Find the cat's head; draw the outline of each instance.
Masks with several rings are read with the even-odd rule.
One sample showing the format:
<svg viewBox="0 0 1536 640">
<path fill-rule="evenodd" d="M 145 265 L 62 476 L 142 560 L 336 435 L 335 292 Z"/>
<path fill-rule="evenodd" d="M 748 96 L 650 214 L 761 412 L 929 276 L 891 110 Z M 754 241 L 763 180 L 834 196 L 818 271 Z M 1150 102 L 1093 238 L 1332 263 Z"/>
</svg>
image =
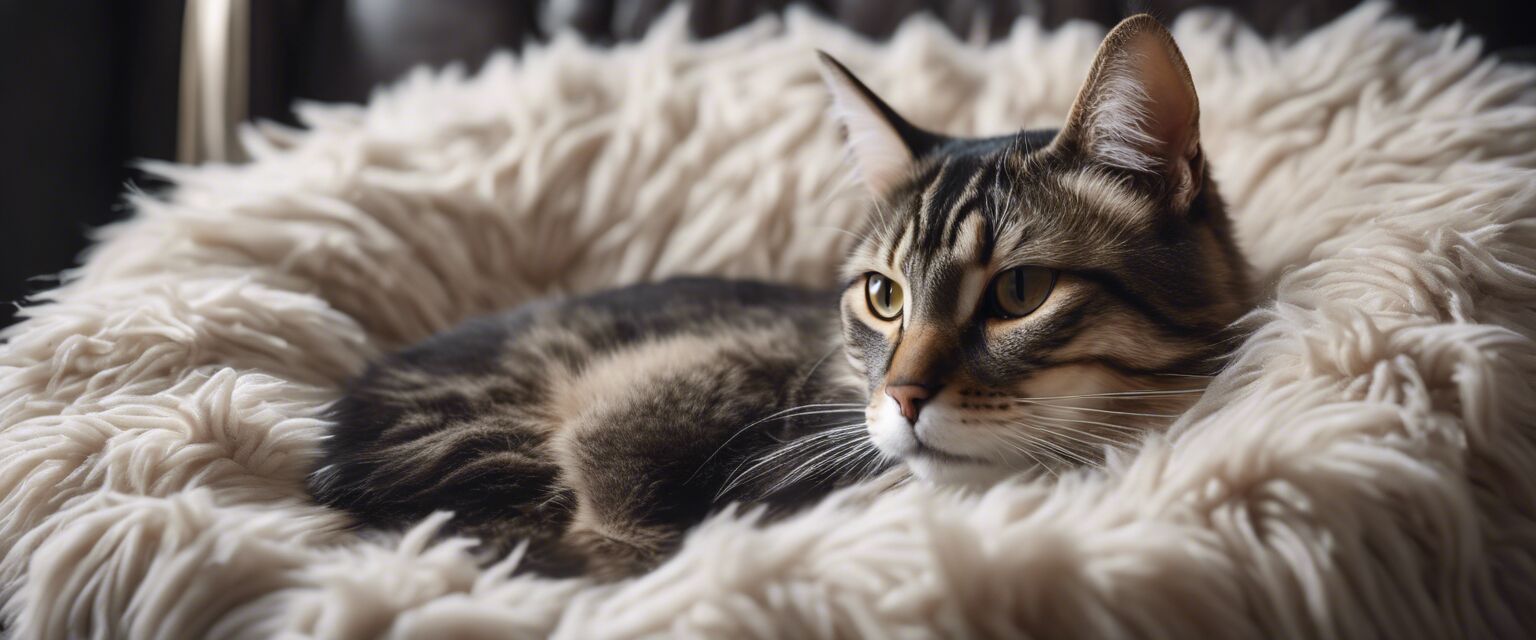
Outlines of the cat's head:
<svg viewBox="0 0 1536 640">
<path fill-rule="evenodd" d="M 1092 462 L 1108 444 L 1123 444 L 1149 429 L 1162 428 L 1193 399 L 1218 363 L 1228 325 L 1249 308 L 1245 269 L 1201 151 L 1198 101 L 1186 64 L 1168 32 L 1149 16 L 1122 21 L 1106 38 L 1062 130 L 979 139 L 948 138 L 910 125 L 838 63 L 823 54 L 823 69 L 858 172 L 875 199 L 868 225 L 844 267 L 846 287 L 841 299 L 846 351 L 852 364 L 868 381 L 867 425 L 874 444 L 889 456 L 900 458 L 919 476 L 942 481 L 987 481 L 1024 467 Z"/>
</svg>

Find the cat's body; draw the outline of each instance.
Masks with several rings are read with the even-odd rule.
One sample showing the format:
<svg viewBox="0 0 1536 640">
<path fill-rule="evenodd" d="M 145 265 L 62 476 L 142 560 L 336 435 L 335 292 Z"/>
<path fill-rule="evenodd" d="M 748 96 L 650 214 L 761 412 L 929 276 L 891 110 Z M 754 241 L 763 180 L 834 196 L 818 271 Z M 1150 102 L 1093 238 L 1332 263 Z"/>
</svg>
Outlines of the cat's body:
<svg viewBox="0 0 1536 640">
<path fill-rule="evenodd" d="M 1063 129 L 981 139 L 947 138 L 907 124 L 837 62 L 825 58 L 823 69 L 875 208 L 832 290 L 820 293 L 761 284 L 693 279 L 633 287 L 564 302 L 542 303 L 455 329 L 376 364 L 352 385 L 333 413 L 336 426 L 313 486 L 320 501 L 350 511 L 368 526 L 401 527 L 437 510 L 455 511 L 453 527 L 501 551 L 527 539 L 535 569 L 619 576 L 649 567 L 675 545 L 686 528 L 727 503 L 742 501 L 784 511 L 889 466 L 932 482 L 984 484 L 1023 470 L 1094 464 L 1105 452 L 1167 425 L 1194 400 L 1231 345 L 1229 327 L 1249 306 L 1245 269 L 1198 141 L 1198 104 L 1183 59 L 1162 27 L 1140 15 L 1110 33 Z"/>
<path fill-rule="evenodd" d="M 679 533 L 719 505 L 735 501 L 760 502 L 775 508 L 790 507 L 828 491 L 842 475 L 806 468 L 796 477 L 795 459 L 759 473 L 746 473 L 761 454 L 803 436 L 837 426 L 862 425 L 863 384 L 850 374 L 838 338 L 836 294 L 759 283 L 689 278 L 631 287 L 564 301 L 532 304 L 502 315 L 476 319 L 373 365 L 334 407 L 330 464 L 315 475 L 315 492 L 324 502 L 356 512 L 366 525 L 392 527 L 444 509 L 455 512 L 452 530 L 485 538 L 497 552 L 525 538 L 534 544 L 529 562 L 548 573 L 582 570 L 589 556 L 602 556 L 598 572 L 621 573 L 642 565 L 671 546 Z M 865 472 L 889 465 L 862 449 L 860 458 L 842 461 Z M 799 453 L 822 453 L 862 435 L 845 428 L 845 435 Z"/>
</svg>

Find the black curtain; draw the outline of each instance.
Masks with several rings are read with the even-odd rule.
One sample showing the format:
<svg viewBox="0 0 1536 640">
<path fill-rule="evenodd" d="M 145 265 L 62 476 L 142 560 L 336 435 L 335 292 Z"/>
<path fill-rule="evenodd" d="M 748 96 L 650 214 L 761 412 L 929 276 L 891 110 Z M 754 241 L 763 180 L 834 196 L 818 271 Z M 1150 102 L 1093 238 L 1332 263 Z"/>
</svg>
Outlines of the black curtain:
<svg viewBox="0 0 1536 640">
<path fill-rule="evenodd" d="M 120 217 L 123 187 L 137 178 L 129 163 L 136 158 L 173 159 L 175 150 L 177 83 L 179 65 L 181 2 L 166 0 L 119 2 L 0 0 L 0 327 L 9 323 L 17 301 L 27 294 L 53 286 L 56 273 L 74 265 L 90 230 Z"/>
</svg>

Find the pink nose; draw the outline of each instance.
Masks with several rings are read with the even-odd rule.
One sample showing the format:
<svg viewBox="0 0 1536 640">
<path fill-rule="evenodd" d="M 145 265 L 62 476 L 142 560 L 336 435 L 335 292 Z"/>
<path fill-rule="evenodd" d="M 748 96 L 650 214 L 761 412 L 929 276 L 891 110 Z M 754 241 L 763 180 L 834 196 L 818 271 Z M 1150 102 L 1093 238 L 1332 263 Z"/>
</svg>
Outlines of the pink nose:
<svg viewBox="0 0 1536 640">
<path fill-rule="evenodd" d="M 923 404 L 931 397 L 931 393 L 926 386 L 913 384 L 902 384 L 904 385 L 889 386 L 886 390 L 887 394 L 897 402 L 904 417 L 911 423 L 916 423 Z"/>
</svg>

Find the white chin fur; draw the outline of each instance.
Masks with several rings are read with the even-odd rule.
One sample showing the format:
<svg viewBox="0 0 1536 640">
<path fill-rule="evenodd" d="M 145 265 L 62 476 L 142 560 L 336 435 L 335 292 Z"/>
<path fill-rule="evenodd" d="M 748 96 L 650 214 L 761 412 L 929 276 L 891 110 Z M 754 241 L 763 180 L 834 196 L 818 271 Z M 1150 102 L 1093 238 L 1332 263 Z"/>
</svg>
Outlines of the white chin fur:
<svg viewBox="0 0 1536 640">
<path fill-rule="evenodd" d="M 905 464 L 915 477 L 933 484 L 974 487 L 987 487 L 1003 480 L 1013 474 L 1015 470 L 984 462 L 960 462 L 917 456 L 905 458 Z"/>
</svg>

